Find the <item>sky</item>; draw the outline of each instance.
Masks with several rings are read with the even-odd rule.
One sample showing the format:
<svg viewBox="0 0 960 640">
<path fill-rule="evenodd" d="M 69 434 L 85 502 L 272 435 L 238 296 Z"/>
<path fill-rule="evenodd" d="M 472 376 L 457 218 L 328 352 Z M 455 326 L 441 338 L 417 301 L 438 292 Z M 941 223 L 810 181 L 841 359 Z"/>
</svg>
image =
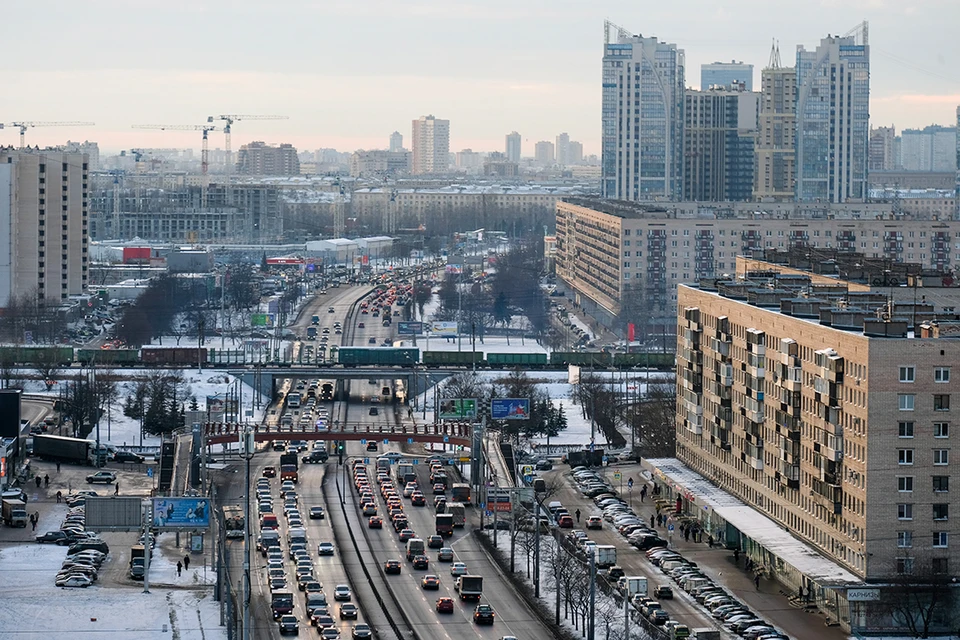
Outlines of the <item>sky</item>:
<svg viewBox="0 0 960 640">
<path fill-rule="evenodd" d="M 871 50 L 871 124 L 903 128 L 954 124 L 960 99 L 960 40 L 953 36 L 960 19 L 960 3 L 955 0 L 680 0 L 676 2 L 597 0 L 170 0 L 147 4 L 118 0 L 34 0 L 6 3 L 0 23 L 0 121 L 88 121 L 93 127 L 34 127 L 27 132 L 27 144 L 44 146 L 85 139 L 99 142 L 102 151 L 147 147 L 200 147 L 200 132 L 132 130 L 133 124 L 203 124 L 209 115 L 234 114 L 286 115 L 289 120 L 237 122 L 233 128 L 232 149 L 252 140 L 293 143 L 299 150 L 387 148 L 389 133 L 399 130 L 409 148 L 411 121 L 428 113 L 451 121 L 451 150 L 503 151 L 505 134 L 515 130 L 523 135 L 523 155 L 532 155 L 534 143 L 564 132 L 583 143 L 585 154 L 599 153 L 603 25 L 605 18 L 634 33 L 674 43 L 685 51 L 687 86 L 698 88 L 701 63 L 735 60 L 755 64 L 755 89 L 776 38 L 784 65 L 792 66 L 797 44 L 812 50 L 828 34 L 844 34 L 868 19 Z M 0 144 L 19 144 L 18 130 L 0 129 Z M 224 146 L 222 133 L 211 133 L 210 149 Z"/>
</svg>

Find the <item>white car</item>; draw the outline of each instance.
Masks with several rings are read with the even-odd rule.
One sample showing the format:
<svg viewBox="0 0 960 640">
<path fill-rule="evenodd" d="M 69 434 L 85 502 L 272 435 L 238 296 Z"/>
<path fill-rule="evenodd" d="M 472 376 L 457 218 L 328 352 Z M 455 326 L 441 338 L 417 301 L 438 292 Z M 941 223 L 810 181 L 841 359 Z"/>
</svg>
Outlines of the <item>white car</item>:
<svg viewBox="0 0 960 640">
<path fill-rule="evenodd" d="M 349 586 L 341 584 L 335 587 L 334 592 L 334 597 L 335 601 L 346 601 L 350 600 L 352 595 Z"/>
<path fill-rule="evenodd" d="M 450 572 L 452 576 L 460 576 L 467 575 L 467 565 L 462 562 L 454 562 L 451 566 Z"/>
<path fill-rule="evenodd" d="M 56 586 L 60 587 L 77 588 L 84 588 L 93 584 L 93 581 L 88 577 L 81 575 L 72 575 L 64 579 L 58 579 L 56 582 Z"/>
</svg>

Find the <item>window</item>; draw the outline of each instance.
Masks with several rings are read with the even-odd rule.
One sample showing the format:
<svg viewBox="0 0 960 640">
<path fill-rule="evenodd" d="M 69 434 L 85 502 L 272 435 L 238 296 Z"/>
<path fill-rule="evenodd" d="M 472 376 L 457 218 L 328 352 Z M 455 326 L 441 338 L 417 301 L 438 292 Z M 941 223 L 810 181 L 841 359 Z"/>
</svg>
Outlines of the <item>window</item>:
<svg viewBox="0 0 960 640">
<path fill-rule="evenodd" d="M 950 367 L 937 367 L 934 371 L 934 381 L 937 383 L 948 383 L 950 380 Z"/>
<path fill-rule="evenodd" d="M 915 367 L 911 366 L 899 366 L 899 381 L 902 383 L 911 383 L 915 381 Z"/>
<path fill-rule="evenodd" d="M 914 449 L 898 449 L 898 461 L 900 465 L 912 465 L 914 458 Z"/>
<path fill-rule="evenodd" d="M 947 520 L 948 518 L 949 508 L 948 510 L 949 505 L 945 503 L 936 503 L 932 505 L 933 507 L 933 520 Z"/>
<path fill-rule="evenodd" d="M 933 396 L 934 402 L 934 411 L 949 411 L 950 407 L 950 394 L 936 394 Z"/>
<path fill-rule="evenodd" d="M 913 520 L 913 504 L 907 503 L 901 503 L 897 505 L 898 511 L 898 520 Z"/>
<path fill-rule="evenodd" d="M 936 422 L 933 424 L 934 430 L 934 438 L 945 438 L 949 437 L 949 423 L 943 422 Z"/>
<path fill-rule="evenodd" d="M 914 477 L 910 476 L 897 476 L 898 486 L 898 492 L 913 492 L 913 487 Z"/>
<path fill-rule="evenodd" d="M 914 422 L 910 421 L 899 421 L 899 438 L 914 438 Z"/>
<path fill-rule="evenodd" d="M 934 531 L 932 535 L 932 546 L 935 548 L 946 548 L 948 545 L 948 532 L 944 531 Z"/>
<path fill-rule="evenodd" d="M 933 573 L 937 575 L 945 575 L 949 574 L 949 558 L 933 558 L 931 561 L 931 568 Z"/>
<path fill-rule="evenodd" d="M 899 410 L 904 411 L 914 411 L 914 404 L 915 396 L 912 394 L 899 394 L 898 401 L 899 399 Z"/>
<path fill-rule="evenodd" d="M 936 475 L 932 477 L 932 486 L 934 492 L 949 492 L 949 476 Z"/>
<path fill-rule="evenodd" d="M 912 531 L 897 531 L 897 548 L 912 548 Z"/>
<path fill-rule="evenodd" d="M 949 449 L 933 449 L 933 461 L 934 465 L 944 466 L 949 464 Z"/>
<path fill-rule="evenodd" d="M 897 558 L 897 573 L 902 575 L 911 574 L 913 573 L 914 559 L 912 558 Z"/>
</svg>

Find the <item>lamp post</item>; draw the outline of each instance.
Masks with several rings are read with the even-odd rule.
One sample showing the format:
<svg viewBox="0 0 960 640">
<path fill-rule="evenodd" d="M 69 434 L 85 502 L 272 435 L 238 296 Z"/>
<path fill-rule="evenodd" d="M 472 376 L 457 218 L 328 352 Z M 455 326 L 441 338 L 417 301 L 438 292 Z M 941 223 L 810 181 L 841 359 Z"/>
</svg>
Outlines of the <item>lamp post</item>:
<svg viewBox="0 0 960 640">
<path fill-rule="evenodd" d="M 244 429 L 241 441 L 241 454 L 245 461 L 246 473 L 245 485 L 244 550 L 243 570 L 244 576 L 243 625 L 242 640 L 251 640 L 251 593 L 252 589 L 251 580 L 251 551 L 252 545 L 251 522 L 251 503 L 250 499 L 251 477 L 250 462 L 255 453 L 255 439 L 253 427 L 247 425 Z"/>
</svg>

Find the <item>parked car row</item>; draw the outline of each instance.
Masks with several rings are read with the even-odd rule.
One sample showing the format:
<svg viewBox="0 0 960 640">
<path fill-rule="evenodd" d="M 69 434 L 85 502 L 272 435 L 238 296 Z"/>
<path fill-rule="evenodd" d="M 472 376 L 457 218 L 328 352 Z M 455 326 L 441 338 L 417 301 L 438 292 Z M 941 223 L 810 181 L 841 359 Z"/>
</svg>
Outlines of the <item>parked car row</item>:
<svg viewBox="0 0 960 640">
<path fill-rule="evenodd" d="M 582 467 L 576 467 L 573 472 L 574 478 L 583 494 L 591 498 L 601 513 L 587 516 L 586 529 L 602 529 L 605 522 L 614 528 L 633 546 L 642 551 L 658 547 L 665 547 L 668 543 L 622 499 L 618 497 L 612 487 L 603 481 L 595 471 Z"/>
</svg>

